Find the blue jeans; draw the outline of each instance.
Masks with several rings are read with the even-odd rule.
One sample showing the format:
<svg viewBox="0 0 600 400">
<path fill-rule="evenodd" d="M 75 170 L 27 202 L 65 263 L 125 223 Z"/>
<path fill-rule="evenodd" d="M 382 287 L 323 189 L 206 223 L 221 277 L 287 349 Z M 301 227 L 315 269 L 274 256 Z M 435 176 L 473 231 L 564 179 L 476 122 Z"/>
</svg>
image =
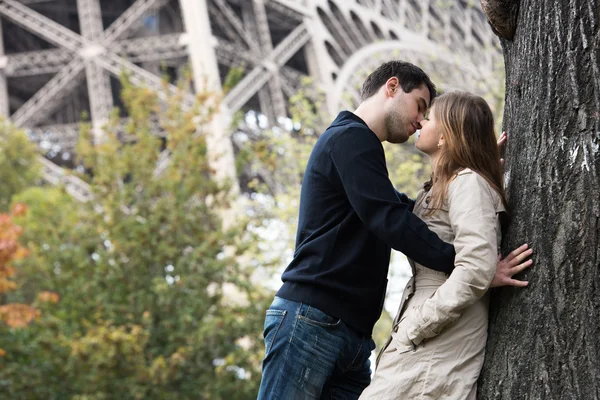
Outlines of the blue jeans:
<svg viewBox="0 0 600 400">
<path fill-rule="evenodd" d="M 263 400 L 330 399 L 357 399 L 370 382 L 371 371 L 369 358 L 375 345 L 371 337 L 365 337 L 348 326 L 340 319 L 332 317 L 309 305 L 276 297 L 266 313 L 264 332 L 266 352 L 263 362 L 263 374 L 258 399 Z"/>
</svg>

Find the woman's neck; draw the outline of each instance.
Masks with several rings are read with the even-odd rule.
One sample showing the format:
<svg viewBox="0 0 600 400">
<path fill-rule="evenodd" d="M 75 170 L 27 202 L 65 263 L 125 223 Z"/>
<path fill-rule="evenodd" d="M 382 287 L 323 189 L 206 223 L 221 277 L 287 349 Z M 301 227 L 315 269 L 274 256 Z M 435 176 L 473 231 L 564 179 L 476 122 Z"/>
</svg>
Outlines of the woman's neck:
<svg viewBox="0 0 600 400">
<path fill-rule="evenodd" d="M 439 151 L 429 155 L 431 168 L 432 172 L 432 175 L 435 179 L 435 174 L 436 170 L 439 160 L 439 155 L 440 157 Z"/>
</svg>

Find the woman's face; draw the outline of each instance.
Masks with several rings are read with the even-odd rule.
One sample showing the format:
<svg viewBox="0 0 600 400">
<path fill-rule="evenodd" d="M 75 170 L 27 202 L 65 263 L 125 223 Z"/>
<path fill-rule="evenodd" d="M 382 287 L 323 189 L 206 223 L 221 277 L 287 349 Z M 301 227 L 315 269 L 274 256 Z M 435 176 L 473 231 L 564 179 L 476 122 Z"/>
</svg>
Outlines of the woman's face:
<svg viewBox="0 0 600 400">
<path fill-rule="evenodd" d="M 435 104 L 430 110 L 427 117 L 421 121 L 421 128 L 415 144 L 416 148 L 422 152 L 430 156 L 435 155 L 439 150 L 438 145 L 442 136 L 441 131 L 438 127 L 435 117 Z"/>
</svg>

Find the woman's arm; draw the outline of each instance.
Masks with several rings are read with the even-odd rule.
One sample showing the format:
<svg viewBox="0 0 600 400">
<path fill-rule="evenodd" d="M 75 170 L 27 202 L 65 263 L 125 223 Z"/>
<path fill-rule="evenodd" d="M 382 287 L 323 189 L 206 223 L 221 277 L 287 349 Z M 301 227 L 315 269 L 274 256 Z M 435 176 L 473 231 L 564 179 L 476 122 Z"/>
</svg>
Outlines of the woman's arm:
<svg viewBox="0 0 600 400">
<path fill-rule="evenodd" d="M 459 174 L 449 187 L 448 196 L 450 222 L 455 235 L 454 246 L 456 251 L 455 268 L 447 281 L 438 288 L 434 295 L 417 308 L 409 311 L 406 318 L 401 324 L 409 340 L 417 345 L 424 339 L 438 335 L 445 326 L 459 318 L 463 309 L 471 305 L 485 294 L 493 280 L 496 269 L 498 224 L 496 210 L 497 199 L 486 181 L 476 173 L 468 171 Z"/>
</svg>

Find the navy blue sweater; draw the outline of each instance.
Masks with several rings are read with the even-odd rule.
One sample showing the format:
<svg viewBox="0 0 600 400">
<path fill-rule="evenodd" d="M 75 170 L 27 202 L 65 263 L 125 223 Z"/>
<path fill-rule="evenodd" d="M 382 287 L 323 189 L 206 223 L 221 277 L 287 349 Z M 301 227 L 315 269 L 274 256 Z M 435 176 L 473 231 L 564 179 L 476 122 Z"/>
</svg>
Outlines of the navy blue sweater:
<svg viewBox="0 0 600 400">
<path fill-rule="evenodd" d="M 386 291 L 391 248 L 398 250 L 419 263 L 436 270 L 451 273 L 454 261 L 454 248 L 428 229 L 425 223 L 412 213 L 413 202 L 395 190 L 388 176 L 383 146 L 373 131 L 355 114 L 344 110 L 319 138 L 309 158 L 301 190 L 299 221 L 294 258 L 282 275 L 283 284 L 276 296 L 305 303 L 341 320 L 365 335 L 371 335 L 374 324 L 380 316 Z"/>
</svg>

